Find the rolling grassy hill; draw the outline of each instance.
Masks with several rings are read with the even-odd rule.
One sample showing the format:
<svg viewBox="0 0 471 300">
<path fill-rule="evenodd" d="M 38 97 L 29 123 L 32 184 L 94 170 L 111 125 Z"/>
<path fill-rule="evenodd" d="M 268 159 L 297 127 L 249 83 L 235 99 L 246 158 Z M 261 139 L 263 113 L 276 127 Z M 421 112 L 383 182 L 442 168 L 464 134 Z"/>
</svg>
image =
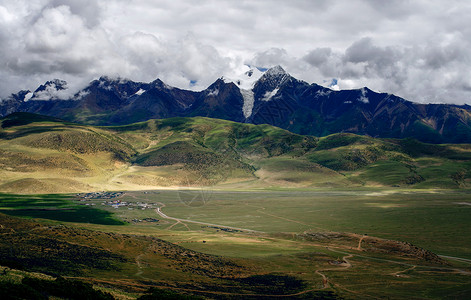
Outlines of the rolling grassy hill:
<svg viewBox="0 0 471 300">
<path fill-rule="evenodd" d="M 295 134 L 269 125 L 254 125 L 201 117 L 154 120 L 122 126 L 102 127 L 85 126 L 38 115 L 25 113 L 16 113 L 0 120 L 0 191 L 22 193 L 70 192 L 97 190 L 139 190 L 165 187 L 198 186 L 216 186 L 221 188 L 322 187 L 377 186 L 427 188 L 467 188 L 471 181 L 471 146 L 466 144 L 454 145 L 425 144 L 412 139 L 380 139 L 343 133 L 335 134 L 320 138 Z"/>
</svg>

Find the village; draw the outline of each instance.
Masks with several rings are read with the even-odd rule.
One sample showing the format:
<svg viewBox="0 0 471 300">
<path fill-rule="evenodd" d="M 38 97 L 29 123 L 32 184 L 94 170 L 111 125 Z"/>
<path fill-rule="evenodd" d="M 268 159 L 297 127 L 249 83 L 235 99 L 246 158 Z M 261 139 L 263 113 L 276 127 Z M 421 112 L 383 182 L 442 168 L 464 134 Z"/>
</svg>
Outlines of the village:
<svg viewBox="0 0 471 300">
<path fill-rule="evenodd" d="M 123 201 L 120 199 L 115 199 L 125 194 L 122 192 L 92 192 L 94 193 L 76 194 L 79 199 L 77 200 L 83 205 L 92 206 L 97 204 L 89 202 L 92 200 L 104 200 L 101 205 L 111 206 L 113 208 L 117 209 L 123 207 L 130 209 L 139 209 L 143 210 L 148 209 L 154 209 L 157 204 L 153 203 L 133 202 Z M 89 203 L 82 203 L 87 202 Z"/>
<path fill-rule="evenodd" d="M 121 196 L 125 194 L 124 192 L 107 192 L 103 191 L 101 192 L 81 193 L 76 194 L 75 196 L 78 198 L 82 198 L 81 200 L 83 201 L 93 199 L 113 199 Z"/>
<path fill-rule="evenodd" d="M 75 195 L 80 203 L 80 205 L 89 206 L 94 206 L 97 204 L 91 201 L 94 200 L 102 200 L 101 205 L 110 207 L 116 209 L 122 208 L 126 208 L 129 210 L 138 209 L 143 210 L 150 209 L 154 209 L 159 206 L 155 203 L 133 202 L 124 201 L 118 198 L 124 195 L 126 192 L 108 192 L 102 191 L 104 192 L 79 193 Z M 134 223 L 139 223 L 143 222 L 150 223 L 158 223 L 160 219 L 152 218 L 136 219 L 136 218 L 131 220 L 133 224 Z M 128 223 L 130 221 L 124 221 Z"/>
</svg>

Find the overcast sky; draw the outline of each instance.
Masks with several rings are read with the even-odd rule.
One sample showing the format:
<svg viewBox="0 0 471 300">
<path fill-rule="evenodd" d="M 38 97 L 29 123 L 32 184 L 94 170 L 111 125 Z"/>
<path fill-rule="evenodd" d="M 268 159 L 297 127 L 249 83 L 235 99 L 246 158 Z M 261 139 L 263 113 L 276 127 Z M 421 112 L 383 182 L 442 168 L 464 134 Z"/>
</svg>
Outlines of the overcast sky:
<svg viewBox="0 0 471 300">
<path fill-rule="evenodd" d="M 421 102 L 471 103 L 471 1 L 379 0 L 291 0 L 217 0 L 26 0 L 0 0 L 0 99 L 22 89 L 34 89 L 40 84 L 54 78 L 68 80 L 70 90 L 75 91 L 101 75 L 118 76 L 148 82 L 158 78 L 171 85 L 190 89 L 190 81 L 198 81 L 192 89 L 203 89 L 223 75 L 231 76 L 245 71 L 248 65 L 267 68 L 279 64 L 293 76 L 311 83 L 326 85 L 336 78 L 341 89 L 359 88 L 365 86 L 377 91 L 393 93 L 412 101 Z"/>
</svg>

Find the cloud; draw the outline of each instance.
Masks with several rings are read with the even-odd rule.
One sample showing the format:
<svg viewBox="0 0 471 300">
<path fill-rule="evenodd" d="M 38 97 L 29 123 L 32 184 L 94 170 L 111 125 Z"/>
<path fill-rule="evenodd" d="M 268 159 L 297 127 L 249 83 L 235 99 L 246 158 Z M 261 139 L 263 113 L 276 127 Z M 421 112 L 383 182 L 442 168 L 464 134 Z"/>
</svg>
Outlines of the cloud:
<svg viewBox="0 0 471 300">
<path fill-rule="evenodd" d="M 317 48 L 310 51 L 304 58 L 305 61 L 314 66 L 319 66 L 323 64 L 327 61 L 328 61 L 332 54 L 332 49 L 327 47 L 323 47 L 325 48 Z"/>
<path fill-rule="evenodd" d="M 265 51 L 256 53 L 251 63 L 256 66 L 267 68 L 272 67 L 278 65 L 287 65 L 292 58 L 288 54 L 286 50 L 282 48 L 272 48 Z"/>
<path fill-rule="evenodd" d="M 152 34 L 140 32 L 137 32 L 130 35 L 124 36 L 119 43 L 122 45 L 122 53 L 123 59 L 130 63 L 134 67 L 127 75 L 138 80 L 146 81 L 150 81 L 158 77 L 170 84 L 185 88 L 204 89 L 229 69 L 229 59 L 223 57 L 214 47 L 200 43 L 192 34 L 188 34 L 184 37 L 176 41 L 171 41 L 160 39 Z"/>
<path fill-rule="evenodd" d="M 28 10 L 18 21 L 14 20 L 8 24 L 10 28 L 9 37 L 13 42 L 1 50 L 4 55 L 0 60 L 3 67 L 1 73 L 3 77 L 7 77 L 16 84 L 11 85 L 18 90 L 26 88 L 34 90 L 37 86 L 52 78 L 66 79 L 70 85 L 69 91 L 72 94 L 82 87 L 98 73 L 126 73 L 129 66 L 115 51 L 115 46 L 108 40 L 106 32 L 101 28 L 93 28 L 87 25 L 87 20 L 92 24 L 93 19 L 88 19 L 83 16 L 75 14 L 69 5 L 57 5 L 59 1 L 54 1 L 46 3 L 39 10 Z M 30 86 L 19 86 L 26 83 Z M 12 13 L 12 7 L 8 13 Z M 15 91 L 9 89 L 10 93 Z M 5 86 L 0 86 L 4 90 Z"/>
<path fill-rule="evenodd" d="M 83 0 L 79 1 L 69 0 L 52 0 L 49 6 L 53 7 L 66 6 L 68 7 L 73 15 L 79 16 L 87 27 L 91 28 L 95 27 L 100 24 L 101 13 L 101 9 L 99 5 L 97 0 Z"/>
<path fill-rule="evenodd" d="M 468 18 L 471 11 L 471 3 L 457 0 L 427 2 L 402 0 L 386 3 L 370 0 L 295 1 L 269 0 L 250 1 L 212 0 L 191 1 L 111 0 L 106 1 L 90 0 L 18 0 L 14 1 L 0 0 L 0 99 L 23 88 L 33 89 L 48 80 L 59 78 L 68 81 L 70 93 L 74 93 L 93 79 L 103 75 L 127 77 L 134 80 L 149 81 L 160 78 L 166 83 L 183 88 L 203 89 L 221 75 L 237 74 L 245 68 L 244 64 L 266 67 L 280 64 L 291 74 L 305 81 L 330 84 L 334 78 L 341 89 L 367 86 L 378 91 L 394 93 L 414 101 L 435 102 L 471 103 L 471 85 L 469 77 L 471 34 Z"/>
</svg>

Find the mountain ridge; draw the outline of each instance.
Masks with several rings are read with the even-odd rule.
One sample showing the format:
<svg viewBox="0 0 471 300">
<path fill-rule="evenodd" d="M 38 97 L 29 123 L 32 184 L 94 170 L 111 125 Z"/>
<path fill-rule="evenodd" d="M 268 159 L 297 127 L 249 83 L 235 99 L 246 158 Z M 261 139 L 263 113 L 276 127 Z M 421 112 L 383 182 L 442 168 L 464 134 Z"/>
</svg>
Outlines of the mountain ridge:
<svg viewBox="0 0 471 300">
<path fill-rule="evenodd" d="M 42 114 L 91 125 L 121 125 L 153 119 L 202 116 L 245 123 L 273 125 L 299 134 L 321 136 L 325 136 L 333 133 L 346 132 L 383 138 L 415 138 L 423 142 L 436 143 L 471 143 L 471 105 L 435 104 L 421 104 L 412 102 L 391 94 L 374 92 L 366 87 L 360 89 L 336 91 L 314 83 L 310 84 L 293 77 L 280 66 L 276 66 L 263 73 L 259 72 L 257 81 L 246 74 L 249 81 L 231 80 L 221 77 L 203 91 L 191 91 L 169 86 L 159 79 L 149 83 L 105 77 L 93 81 L 85 88 L 66 100 L 57 98 L 66 86 L 65 82 L 57 80 L 50 81 L 38 88 L 35 92 L 21 91 L 0 102 L 0 116 L 5 116 L 13 112 L 20 111 Z M 44 95 L 49 95 L 51 99 L 45 100 Z"/>
</svg>

